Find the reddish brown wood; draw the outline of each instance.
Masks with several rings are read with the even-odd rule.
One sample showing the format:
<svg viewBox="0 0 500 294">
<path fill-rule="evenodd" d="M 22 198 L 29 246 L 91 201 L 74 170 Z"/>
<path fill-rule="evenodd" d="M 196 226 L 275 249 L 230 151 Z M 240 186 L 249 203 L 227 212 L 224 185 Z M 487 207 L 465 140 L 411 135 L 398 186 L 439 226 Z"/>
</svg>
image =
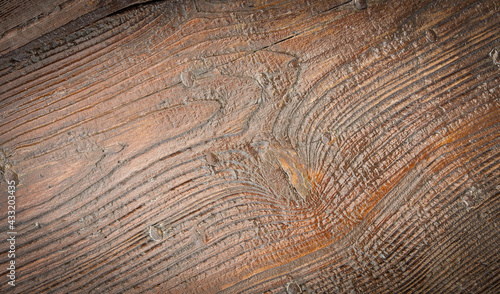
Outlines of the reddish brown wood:
<svg viewBox="0 0 500 294">
<path fill-rule="evenodd" d="M 130 6 L 137 2 L 96 2 L 94 8 L 64 16 L 66 20 L 86 16 L 87 22 L 77 26 L 73 21 L 56 29 L 26 20 L 46 10 L 2 14 L 0 24 L 5 33 L 0 40 L 0 165 L 4 180 L 16 180 L 16 287 L 7 285 L 7 183 L 2 180 L 0 208 L 0 290 L 15 293 L 331 293 L 498 293 L 500 289 L 499 191 L 500 71 L 497 52 L 500 48 L 500 5 L 495 0 L 475 1 L 464 0 L 368 1 L 365 9 L 362 1 L 157 1 Z M 46 34 L 39 39 L 27 38 L 17 28 L 31 26 Z"/>
<path fill-rule="evenodd" d="M 147 2 L 149 0 L 111 0 L 107 1 L 85 0 L 71 0 L 67 1 L 61 0 L 18 0 L 16 1 L 4 0 L 0 2 L 0 54 L 5 54 L 30 42 L 36 40 L 31 46 L 27 46 L 23 49 L 27 52 L 29 48 L 45 47 L 50 46 L 51 42 L 59 43 L 64 42 L 60 39 L 66 39 L 76 30 L 82 28 L 103 17 L 114 12 L 132 5 Z M 17 58 L 23 58 L 17 54 Z M 87 36 L 88 32 L 82 34 Z"/>
</svg>

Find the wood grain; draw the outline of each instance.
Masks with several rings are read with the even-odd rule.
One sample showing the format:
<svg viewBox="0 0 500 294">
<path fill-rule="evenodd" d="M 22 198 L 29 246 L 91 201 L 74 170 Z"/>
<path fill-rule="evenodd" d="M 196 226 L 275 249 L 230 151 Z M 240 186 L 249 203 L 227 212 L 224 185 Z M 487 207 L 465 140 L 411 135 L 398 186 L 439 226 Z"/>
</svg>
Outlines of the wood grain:
<svg viewBox="0 0 500 294">
<path fill-rule="evenodd" d="M 16 212 L 16 287 L 7 286 L 8 242 L 0 241 L 0 291 L 15 293 L 320 293 L 500 293 L 499 201 L 500 183 L 500 68 L 495 54 L 500 48 L 500 5 L 495 0 L 421 0 L 401 2 L 388 0 L 366 1 L 217 1 L 152 1 L 122 9 L 137 2 L 117 2 L 80 27 L 68 24 L 52 32 L 45 23 L 38 24 L 46 35 L 25 45 L 30 40 L 15 30 L 0 60 L 0 155 L 3 178 L 18 180 Z M 25 15 L 2 14 L 2 29 L 25 24 Z M 7 236 L 7 202 L 4 196 L 0 202 L 0 235 Z M 8 189 L 2 180 L 2 196 Z"/>
<path fill-rule="evenodd" d="M 21 50 L 14 53 L 16 60 L 21 60 L 30 54 L 21 55 L 20 52 L 28 52 L 36 55 L 36 51 L 31 53 L 29 49 L 47 50 L 46 47 L 54 47 L 53 43 L 63 43 L 62 39 L 68 40 L 75 31 L 84 27 L 112 13 L 130 6 L 141 3 L 148 2 L 148 0 L 109 0 L 105 1 L 85 0 L 47 0 L 43 1 L 35 0 L 22 0 L 16 1 L 2 0 L 0 3 L 0 54 L 6 54 L 31 42 L 30 46 L 26 46 Z"/>
</svg>

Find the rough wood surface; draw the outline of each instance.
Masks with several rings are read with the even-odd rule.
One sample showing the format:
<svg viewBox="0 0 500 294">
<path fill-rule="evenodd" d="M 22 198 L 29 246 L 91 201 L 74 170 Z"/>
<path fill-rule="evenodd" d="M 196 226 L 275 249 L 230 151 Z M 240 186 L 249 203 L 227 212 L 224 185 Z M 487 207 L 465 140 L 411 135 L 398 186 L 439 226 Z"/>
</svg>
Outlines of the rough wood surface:
<svg viewBox="0 0 500 294">
<path fill-rule="evenodd" d="M 83 0 L 71 0 L 67 1 L 61 0 L 19 0 L 15 1 L 3 0 L 0 4 L 0 54 L 5 54 L 30 42 L 36 40 L 31 46 L 31 48 L 46 46 L 52 42 L 59 42 L 75 31 L 99 19 L 120 9 L 139 3 L 148 2 L 148 0 L 109 0 L 105 1 Z M 25 56 L 16 55 L 16 59 L 20 59 L 25 58 Z M 28 52 L 28 46 L 22 50 Z"/>
<path fill-rule="evenodd" d="M 13 47 L 0 57 L 0 156 L 3 178 L 17 181 L 16 192 L 16 287 L 7 286 L 7 196 L 0 200 L 0 290 L 15 293 L 392 293 L 500 293 L 499 242 L 500 134 L 500 4 L 494 0 L 463 0 L 368 1 L 365 10 L 363 1 L 185 1 L 153 1 L 115 12 L 60 38 L 49 35 L 25 45 L 23 34 L 11 33 Z M 27 20 L 3 13 L 2 30 L 7 19 L 17 25 Z M 7 185 L 2 180 L 1 195 L 7 195 Z"/>
</svg>

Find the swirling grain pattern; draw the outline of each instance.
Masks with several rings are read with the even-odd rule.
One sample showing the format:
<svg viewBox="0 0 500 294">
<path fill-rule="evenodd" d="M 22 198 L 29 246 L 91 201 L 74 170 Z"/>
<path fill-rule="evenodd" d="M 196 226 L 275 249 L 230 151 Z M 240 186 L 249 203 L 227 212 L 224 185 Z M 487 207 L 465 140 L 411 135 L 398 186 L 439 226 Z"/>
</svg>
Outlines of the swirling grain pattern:
<svg viewBox="0 0 500 294">
<path fill-rule="evenodd" d="M 155 1 L 132 6 L 92 22 L 62 38 L 49 37 L 29 43 L 10 30 L 12 49 L 0 57 L 0 149 L 2 175 L 18 179 L 17 192 L 17 287 L 10 289 L 6 281 L 7 245 L 0 247 L 0 290 L 15 293 L 467 293 L 498 293 L 500 289 L 500 200 L 500 70 L 495 53 L 500 49 L 500 5 L 495 0 L 419 0 L 402 3 L 390 0 L 364 1 L 253 1 L 182 0 L 178 1 Z M 2 199 L 0 210 L 0 234 L 7 233 L 7 207 Z M 116 9 L 129 6 L 120 2 Z"/>
</svg>

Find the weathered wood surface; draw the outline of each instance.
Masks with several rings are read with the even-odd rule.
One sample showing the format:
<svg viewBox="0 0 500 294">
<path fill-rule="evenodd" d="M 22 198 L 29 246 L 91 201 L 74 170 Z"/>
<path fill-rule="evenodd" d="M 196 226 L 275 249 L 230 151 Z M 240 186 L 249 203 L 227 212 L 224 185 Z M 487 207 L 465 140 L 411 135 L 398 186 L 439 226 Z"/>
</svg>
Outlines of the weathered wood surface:
<svg viewBox="0 0 500 294">
<path fill-rule="evenodd" d="M 20 47 L 36 39 L 37 41 L 25 47 L 23 51 L 28 52 L 30 48 L 37 48 L 47 43 L 58 42 L 77 30 L 103 17 L 116 11 L 138 3 L 148 2 L 148 0 L 115 0 L 101 1 L 71 0 L 67 1 L 61 0 L 21 0 L 13 1 L 5 0 L 0 2 L 0 53 L 2 55 Z M 20 59 L 25 58 L 25 56 L 16 55 L 16 59 Z"/>
<path fill-rule="evenodd" d="M 359 11 L 351 1 L 239 1 L 159 1 L 137 5 L 102 18 L 61 38 L 42 28 L 47 35 L 26 45 L 25 35 L 10 32 L 9 48 L 0 59 L 0 128 L 1 168 L 4 178 L 17 180 L 16 287 L 7 286 L 7 197 L 1 197 L 0 290 L 15 293 L 292 293 L 303 291 L 309 293 L 500 293 L 499 181 L 500 83 L 500 4 L 496 1 L 368 1 L 368 8 Z M 26 20 L 3 14 L 14 25 Z M 8 192 L 2 180 L 2 196 Z M 123 0 L 116 8 L 130 5 Z"/>
</svg>

